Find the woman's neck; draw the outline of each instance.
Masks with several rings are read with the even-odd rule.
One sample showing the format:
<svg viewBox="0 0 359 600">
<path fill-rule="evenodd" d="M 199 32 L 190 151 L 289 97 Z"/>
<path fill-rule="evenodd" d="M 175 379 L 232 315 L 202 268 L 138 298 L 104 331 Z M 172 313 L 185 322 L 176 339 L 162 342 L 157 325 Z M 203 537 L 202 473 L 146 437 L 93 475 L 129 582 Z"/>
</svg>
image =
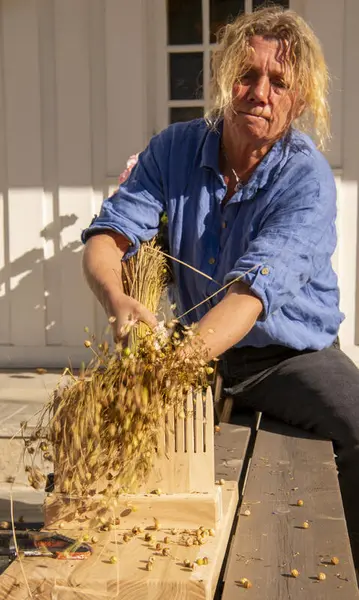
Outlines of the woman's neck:
<svg viewBox="0 0 359 600">
<path fill-rule="evenodd" d="M 240 136 L 231 135 L 227 128 L 224 127 L 221 143 L 221 167 L 225 169 L 227 174 L 232 171 L 234 175 L 244 183 L 247 182 L 257 166 L 270 149 L 272 145 L 268 145 L 259 147 L 252 145 Z"/>
</svg>

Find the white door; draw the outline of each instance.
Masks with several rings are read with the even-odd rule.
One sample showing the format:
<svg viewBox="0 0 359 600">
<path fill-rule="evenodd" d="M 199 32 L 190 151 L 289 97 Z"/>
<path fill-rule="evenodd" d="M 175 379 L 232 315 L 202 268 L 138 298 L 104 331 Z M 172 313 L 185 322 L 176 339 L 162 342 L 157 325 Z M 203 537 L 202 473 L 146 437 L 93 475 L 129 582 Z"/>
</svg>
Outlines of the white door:
<svg viewBox="0 0 359 600">
<path fill-rule="evenodd" d="M 358 248 L 357 217 L 359 165 L 358 154 L 359 122 L 356 108 L 359 104 L 359 87 L 357 73 L 359 61 L 359 38 L 356 25 L 359 21 L 359 1 L 353 0 L 278 0 L 277 4 L 295 10 L 309 22 L 320 39 L 331 74 L 330 104 L 331 110 L 331 141 L 326 154 L 336 179 L 338 194 L 338 246 L 332 262 L 338 274 L 341 293 L 341 307 L 346 316 L 340 332 L 341 343 L 344 350 L 359 364 L 359 295 L 357 291 Z M 161 130 L 170 123 L 202 116 L 208 107 L 211 50 L 215 47 L 215 34 L 219 27 L 242 11 L 248 12 L 262 4 L 261 0 L 167 0 L 155 0 L 157 70 L 155 78 L 157 91 L 156 100 L 156 131 Z"/>
</svg>

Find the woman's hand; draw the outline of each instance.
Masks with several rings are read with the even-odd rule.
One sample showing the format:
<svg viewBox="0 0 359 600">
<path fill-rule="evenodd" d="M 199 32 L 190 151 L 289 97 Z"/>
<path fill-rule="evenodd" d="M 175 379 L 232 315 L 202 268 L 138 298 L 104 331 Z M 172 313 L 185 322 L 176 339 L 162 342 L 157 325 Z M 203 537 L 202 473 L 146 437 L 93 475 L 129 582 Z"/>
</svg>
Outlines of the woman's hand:
<svg viewBox="0 0 359 600">
<path fill-rule="evenodd" d="M 117 292 L 114 297 L 108 297 L 105 301 L 105 309 L 110 321 L 112 328 L 115 342 L 126 341 L 131 328 L 137 322 L 142 322 L 146 324 L 152 329 L 158 325 L 156 317 L 143 304 L 121 292 Z"/>
</svg>

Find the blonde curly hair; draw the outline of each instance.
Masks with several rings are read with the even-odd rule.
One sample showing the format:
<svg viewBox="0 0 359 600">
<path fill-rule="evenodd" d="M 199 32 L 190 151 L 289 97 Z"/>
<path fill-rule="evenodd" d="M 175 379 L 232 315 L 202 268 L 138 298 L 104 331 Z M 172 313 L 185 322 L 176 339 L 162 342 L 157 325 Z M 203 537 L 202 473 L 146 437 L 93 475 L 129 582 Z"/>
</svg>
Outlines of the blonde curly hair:
<svg viewBox="0 0 359 600">
<path fill-rule="evenodd" d="M 318 146 L 323 149 L 329 136 L 329 112 L 327 99 L 329 80 L 328 70 L 319 41 L 310 27 L 298 14 L 291 10 L 286 10 L 278 6 L 260 8 L 252 13 L 240 15 L 235 21 L 222 28 L 218 35 L 218 47 L 212 54 L 211 104 L 206 116 L 207 123 L 214 128 L 223 116 L 225 109 L 232 105 L 232 91 L 235 83 L 240 83 L 241 79 L 248 69 L 250 53 L 250 38 L 255 35 L 270 39 L 275 39 L 286 42 L 288 49 L 286 56 L 288 71 L 288 81 L 289 89 L 295 90 L 297 97 L 296 101 L 301 108 L 300 116 L 294 122 L 295 126 L 315 136 Z"/>
</svg>

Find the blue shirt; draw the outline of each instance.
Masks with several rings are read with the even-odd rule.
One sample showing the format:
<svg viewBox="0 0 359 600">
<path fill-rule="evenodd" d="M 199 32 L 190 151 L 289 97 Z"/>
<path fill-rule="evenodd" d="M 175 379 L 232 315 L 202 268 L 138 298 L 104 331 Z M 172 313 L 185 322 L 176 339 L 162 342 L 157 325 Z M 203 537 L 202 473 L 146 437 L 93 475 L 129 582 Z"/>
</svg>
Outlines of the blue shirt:
<svg viewBox="0 0 359 600">
<path fill-rule="evenodd" d="M 170 254 L 208 275 L 211 280 L 178 263 L 173 261 L 175 285 L 172 291 L 178 314 L 184 313 L 216 292 L 223 285 L 242 275 L 242 280 L 263 303 L 263 313 L 249 334 L 238 343 L 238 347 L 247 346 L 261 347 L 278 344 L 298 349 L 320 349 L 330 346 L 336 337 L 343 316 L 339 310 L 339 294 L 336 275 L 331 267 L 331 257 L 336 245 L 336 188 L 332 172 L 326 160 L 307 136 L 294 130 L 276 143 L 260 163 L 248 182 L 222 207 L 222 201 L 226 193 L 226 185 L 219 169 L 219 145 L 223 126 L 212 131 L 202 119 L 172 125 L 153 138 L 126 181 L 112 197 L 104 201 L 100 214 L 82 234 L 83 242 L 93 233 L 110 229 L 125 235 L 131 243 L 127 256 L 134 254 L 142 242 L 157 235 L 161 213 L 167 211 Z M 221 292 L 181 319 L 186 324 L 198 321 L 206 312 L 223 298 L 225 292 Z"/>
</svg>

